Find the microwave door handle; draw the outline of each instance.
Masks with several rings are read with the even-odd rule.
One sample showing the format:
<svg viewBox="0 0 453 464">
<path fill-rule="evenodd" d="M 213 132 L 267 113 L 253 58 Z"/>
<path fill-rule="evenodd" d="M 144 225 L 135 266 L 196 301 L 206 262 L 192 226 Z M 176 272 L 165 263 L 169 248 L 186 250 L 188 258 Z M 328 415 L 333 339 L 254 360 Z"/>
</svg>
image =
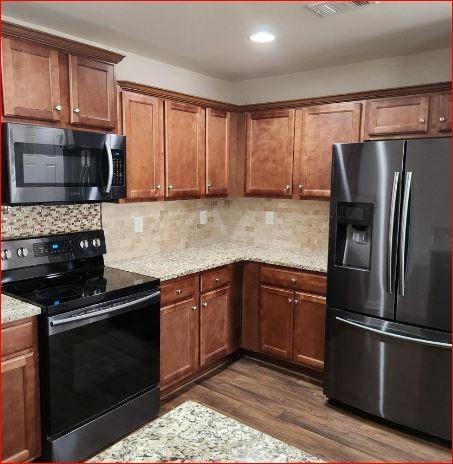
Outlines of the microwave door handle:
<svg viewBox="0 0 453 464">
<path fill-rule="evenodd" d="M 394 250 L 393 244 L 393 240 L 395 223 L 395 215 L 397 195 L 398 190 L 399 178 L 400 172 L 394 172 L 393 183 L 391 195 L 391 199 L 389 217 L 388 237 L 387 268 L 387 281 L 388 291 L 390 294 L 393 293 L 393 283 L 394 279 L 393 274 L 393 266 L 392 266 Z"/>
<path fill-rule="evenodd" d="M 105 193 L 110 193 L 111 191 L 112 184 L 113 180 L 113 157 L 110 145 L 108 138 L 105 142 L 105 146 L 107 154 L 108 166 L 108 176 L 107 183 L 105 189 Z"/>
<path fill-rule="evenodd" d="M 399 293 L 401 296 L 405 296 L 406 278 L 406 244 L 408 233 L 408 218 L 410 202 L 410 196 L 412 176 L 412 172 L 406 172 L 403 198 L 401 222 L 400 237 L 399 260 Z"/>
</svg>

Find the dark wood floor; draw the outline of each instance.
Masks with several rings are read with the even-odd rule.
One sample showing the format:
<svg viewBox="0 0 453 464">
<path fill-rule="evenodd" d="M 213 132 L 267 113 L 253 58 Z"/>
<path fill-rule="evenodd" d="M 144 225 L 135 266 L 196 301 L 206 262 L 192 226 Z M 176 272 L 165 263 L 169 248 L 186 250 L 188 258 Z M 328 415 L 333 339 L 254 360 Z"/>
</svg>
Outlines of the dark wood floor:
<svg viewBox="0 0 453 464">
<path fill-rule="evenodd" d="M 327 401 L 322 392 L 322 387 L 318 384 L 308 381 L 302 376 L 270 366 L 250 358 L 242 358 L 216 374 L 200 380 L 181 393 L 169 399 L 162 406 L 161 415 L 188 400 L 197 401 L 252 427 L 327 461 L 409 461 L 416 462 L 425 461 L 451 462 L 451 450 L 446 444 L 410 434 L 364 415 L 342 408 Z"/>
</svg>

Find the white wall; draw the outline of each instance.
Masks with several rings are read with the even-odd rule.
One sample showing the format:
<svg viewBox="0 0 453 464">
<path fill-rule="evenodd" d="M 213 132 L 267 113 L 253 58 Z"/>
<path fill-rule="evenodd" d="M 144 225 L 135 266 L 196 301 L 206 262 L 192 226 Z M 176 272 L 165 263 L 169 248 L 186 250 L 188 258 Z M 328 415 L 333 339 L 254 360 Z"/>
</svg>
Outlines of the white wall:
<svg viewBox="0 0 453 464">
<path fill-rule="evenodd" d="M 284 75 L 241 81 L 233 84 L 234 104 L 250 104 L 263 102 L 287 100 L 309 97 L 325 96 L 345 93 L 388 88 L 446 81 L 451 80 L 450 49 L 441 49 L 421 53 L 381 59 Z"/>
<path fill-rule="evenodd" d="M 198 73 L 164 63 L 145 57 L 111 47 L 107 45 L 94 42 L 59 31 L 40 26 L 3 15 L 1 16 L 3 20 L 46 32 L 102 48 L 111 50 L 126 56 L 123 61 L 116 66 L 116 75 L 118 80 L 127 80 L 165 89 L 181 92 L 196 96 L 227 102 L 233 102 L 233 97 L 232 93 L 233 85 L 231 82 Z"/>
</svg>

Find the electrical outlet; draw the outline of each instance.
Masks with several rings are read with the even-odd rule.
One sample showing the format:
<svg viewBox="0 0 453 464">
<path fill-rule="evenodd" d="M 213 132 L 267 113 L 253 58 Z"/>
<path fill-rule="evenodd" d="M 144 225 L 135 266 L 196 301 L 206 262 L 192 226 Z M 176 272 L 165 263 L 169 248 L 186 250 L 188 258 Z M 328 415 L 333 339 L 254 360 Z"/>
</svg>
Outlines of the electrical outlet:
<svg viewBox="0 0 453 464">
<path fill-rule="evenodd" d="M 134 217 L 134 231 L 137 233 L 141 233 L 143 232 L 144 224 L 143 217 Z"/>
<path fill-rule="evenodd" d="M 266 224 L 273 224 L 274 222 L 274 212 L 272 211 L 266 211 Z"/>
<path fill-rule="evenodd" d="M 206 210 L 201 210 L 200 213 L 200 224 L 206 224 L 207 222 L 207 214 Z"/>
</svg>

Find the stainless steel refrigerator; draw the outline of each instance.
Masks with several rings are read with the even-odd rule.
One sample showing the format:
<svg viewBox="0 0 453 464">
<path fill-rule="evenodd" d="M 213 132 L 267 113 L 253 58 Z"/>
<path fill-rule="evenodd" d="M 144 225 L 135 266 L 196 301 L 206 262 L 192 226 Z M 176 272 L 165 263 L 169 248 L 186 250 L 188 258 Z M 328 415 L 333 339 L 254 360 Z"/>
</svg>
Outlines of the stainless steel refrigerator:
<svg viewBox="0 0 453 464">
<path fill-rule="evenodd" d="M 330 398 L 397 423 L 446 439 L 451 439 L 451 153 L 450 138 L 398 140 L 333 145 L 333 155 L 329 242 L 324 393 Z"/>
</svg>

